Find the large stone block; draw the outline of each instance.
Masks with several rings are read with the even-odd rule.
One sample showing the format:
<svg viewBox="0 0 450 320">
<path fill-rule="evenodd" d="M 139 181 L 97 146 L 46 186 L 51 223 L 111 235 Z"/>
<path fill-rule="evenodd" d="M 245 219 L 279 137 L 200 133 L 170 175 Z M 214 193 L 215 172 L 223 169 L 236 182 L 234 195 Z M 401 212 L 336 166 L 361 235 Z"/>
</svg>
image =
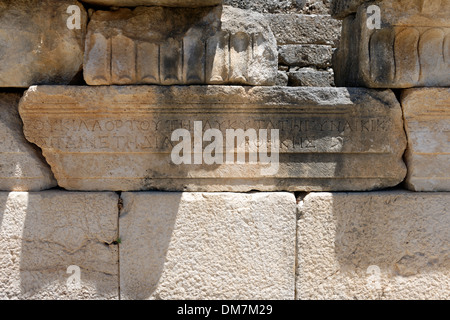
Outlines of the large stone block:
<svg viewBox="0 0 450 320">
<path fill-rule="evenodd" d="M 295 239 L 296 199 L 292 193 L 255 193 L 251 194 L 215 193 L 122 193 L 123 207 L 120 219 L 121 244 L 120 249 L 120 277 L 121 299 L 163 299 L 167 300 L 180 299 L 239 299 L 294 299 Z"/>
<path fill-rule="evenodd" d="M 21 95 L 18 93 L 0 93 L 0 190 L 5 191 L 39 191 L 45 189 L 49 189 L 57 185 L 49 166 L 45 162 L 39 150 L 25 139 L 23 132 L 23 126 L 18 111 L 18 106 Z"/>
<path fill-rule="evenodd" d="M 405 157 L 407 163 L 408 171 L 406 182 L 408 188 L 415 191 L 450 191 L 450 88 L 422 88 L 418 89 L 409 89 L 402 92 L 401 102 L 404 113 L 405 124 L 408 140 L 408 146 Z"/>
<path fill-rule="evenodd" d="M 133 10 L 124 8 L 116 11 L 96 11 L 91 18 L 88 29 L 84 71 L 84 77 L 88 85 L 133 84 L 158 84 L 163 85 L 186 84 L 228 84 L 275 85 L 278 63 L 278 55 L 275 37 L 263 15 L 249 11 L 228 7 L 217 6 L 210 8 L 185 8 L 139 7 Z"/>
<path fill-rule="evenodd" d="M 27 91 L 19 107 L 26 137 L 41 148 L 60 186 L 72 190 L 96 190 L 127 191 L 155 189 L 173 191 L 251 191 L 366 190 L 394 186 L 403 181 L 406 171 L 402 158 L 406 146 L 401 107 L 392 91 L 357 88 L 312 88 L 213 86 L 150 86 L 98 87 L 34 86 Z"/>
<path fill-rule="evenodd" d="M 294 14 L 267 14 L 266 16 L 270 22 L 270 26 L 276 38 L 278 45 L 299 44 L 329 45 L 336 46 L 339 41 L 342 23 L 328 15 L 316 15 Z"/>
<path fill-rule="evenodd" d="M 2 0 L 0 4 L 0 87 L 28 87 L 35 84 L 69 84 L 82 70 L 87 17 L 84 7 L 78 2 L 74 0 Z M 72 25 L 76 28 L 69 29 Z"/>
<path fill-rule="evenodd" d="M 107 245 L 117 240 L 118 226 L 118 196 L 113 193 L 74 193 L 59 191 L 47 191 L 36 193 L 17 192 L 0 193 L 0 299 L 118 299 L 118 250 L 116 245 Z"/>
<path fill-rule="evenodd" d="M 344 20 L 340 45 L 334 57 L 333 65 L 335 70 L 337 86 L 362 86 L 374 88 L 408 88 L 412 87 L 433 86 L 441 87 L 450 86 L 450 0 L 436 1 L 432 3 L 425 1 L 412 1 L 396 0 L 376 2 L 380 9 L 381 24 L 379 29 L 367 27 L 367 23 L 372 21 L 374 14 L 367 7 L 373 3 L 366 3 L 360 6 L 356 14 L 349 16 Z"/>
<path fill-rule="evenodd" d="M 223 0 L 80 0 L 86 3 L 103 6 L 126 7 L 149 6 L 156 6 L 179 7 L 193 7 L 212 6 L 221 4 Z"/>
<path fill-rule="evenodd" d="M 326 300 L 333 299 L 366 299 L 407 300 L 438 299 L 448 300 L 450 296 L 450 211 L 450 193 L 419 193 L 395 191 L 389 192 L 355 193 L 311 193 L 304 199 L 300 208 L 300 218 L 298 222 L 298 241 L 297 298 Z"/>
</svg>

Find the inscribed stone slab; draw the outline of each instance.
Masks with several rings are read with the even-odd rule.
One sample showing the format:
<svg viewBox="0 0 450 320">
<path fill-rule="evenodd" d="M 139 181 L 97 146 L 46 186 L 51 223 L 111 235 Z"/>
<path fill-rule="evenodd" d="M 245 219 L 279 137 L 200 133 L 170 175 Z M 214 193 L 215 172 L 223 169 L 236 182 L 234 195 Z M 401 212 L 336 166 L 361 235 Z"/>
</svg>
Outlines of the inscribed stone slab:
<svg viewBox="0 0 450 320">
<path fill-rule="evenodd" d="M 20 110 L 26 138 L 40 147 L 60 186 L 69 190 L 124 191 L 150 190 L 155 189 L 171 191 L 263 191 L 366 190 L 394 186 L 403 181 L 406 171 L 402 158 L 406 145 L 401 108 L 394 94 L 389 90 L 372 90 L 360 88 L 320 88 L 213 86 L 106 86 L 98 87 L 36 86 L 30 88 L 21 101 Z"/>
</svg>

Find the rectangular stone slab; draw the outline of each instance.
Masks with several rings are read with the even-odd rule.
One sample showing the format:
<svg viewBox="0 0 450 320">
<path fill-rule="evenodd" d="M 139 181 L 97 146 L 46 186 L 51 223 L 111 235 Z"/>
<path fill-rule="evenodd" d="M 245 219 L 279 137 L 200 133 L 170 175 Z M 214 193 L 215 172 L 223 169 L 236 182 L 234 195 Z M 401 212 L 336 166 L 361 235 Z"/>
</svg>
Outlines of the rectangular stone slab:
<svg viewBox="0 0 450 320">
<path fill-rule="evenodd" d="M 334 56 L 333 64 L 337 86 L 360 86 L 374 88 L 446 87 L 450 85 L 450 0 L 434 1 L 429 2 L 423 1 L 422 5 L 418 5 L 418 1 L 395 0 L 375 2 L 380 9 L 380 29 L 370 29 L 367 25 L 375 14 L 368 9 L 372 3 L 365 3 L 359 7 L 355 15 L 344 18 L 340 45 Z"/>
<path fill-rule="evenodd" d="M 43 158 L 39 149 L 25 139 L 23 132 L 23 127 L 21 119 L 18 112 L 18 106 L 21 95 L 20 93 L 0 93 L 0 191 L 39 191 L 56 187 L 57 183 L 48 165 Z"/>
<path fill-rule="evenodd" d="M 96 5 L 122 7 L 150 6 L 157 6 L 180 7 L 197 7 L 218 5 L 222 3 L 222 0 L 80 0 L 83 2 Z"/>
<path fill-rule="evenodd" d="M 20 87 L 27 88 L 32 85 L 41 84 L 69 84 L 81 74 L 83 62 L 87 21 L 87 14 L 82 4 L 74 0 L 1 0 L 0 5 L 0 87 Z"/>
<path fill-rule="evenodd" d="M 263 191 L 289 190 L 294 191 L 325 190 L 367 190 L 398 185 L 404 178 L 406 171 L 402 158 L 406 145 L 401 108 L 391 90 L 378 91 L 359 88 L 312 88 L 213 86 L 123 86 L 95 87 L 34 86 L 27 91 L 19 106 L 26 138 L 40 147 L 60 186 L 70 190 L 120 190 L 124 191 L 157 189 L 173 191 L 249 191 L 255 189 Z M 247 141 L 245 151 L 236 147 L 237 140 L 230 138 L 230 161 L 226 162 L 226 144 L 227 130 L 239 130 L 250 135 L 249 129 L 255 130 L 251 142 Z M 217 144 L 216 153 L 211 151 L 213 138 L 207 139 L 207 129 L 216 129 Z M 181 151 L 181 137 L 172 138 L 176 129 L 184 132 L 187 146 Z M 181 163 L 175 158 L 179 155 L 187 157 L 192 164 Z M 241 164 L 237 155 L 247 156 Z M 274 152 L 271 162 L 268 157 L 272 148 Z M 215 158 L 215 162 L 208 160 L 208 155 Z"/>
<path fill-rule="evenodd" d="M 408 169 L 406 184 L 409 189 L 416 191 L 450 191 L 450 88 L 421 88 L 419 89 L 409 89 L 402 92 L 401 102 L 404 114 L 406 131 L 408 140 L 408 146 L 405 158 Z"/>
<path fill-rule="evenodd" d="M 354 193 L 310 193 L 299 204 L 300 217 L 298 221 L 298 260 L 296 290 L 298 299 L 305 300 L 421 300 L 446 299 L 450 296 L 450 260 L 448 254 L 450 250 L 450 193 L 419 193 L 400 191 L 388 192 Z"/>
<path fill-rule="evenodd" d="M 120 277 L 121 299 L 203 300 L 230 299 L 246 300 L 261 299 L 294 300 L 295 240 L 296 201 L 294 194 L 284 193 L 258 193 L 246 194 L 224 193 L 176 193 L 142 192 L 140 193 L 122 193 L 123 209 L 119 218 L 121 235 L 120 256 Z"/>
<path fill-rule="evenodd" d="M 114 193 L 83 193 L 60 191 L 45 191 L 43 192 L 0 192 L 0 299 L 23 300 L 29 299 L 42 300 L 119 299 L 118 247 L 112 243 L 118 238 L 118 195 Z"/>
</svg>

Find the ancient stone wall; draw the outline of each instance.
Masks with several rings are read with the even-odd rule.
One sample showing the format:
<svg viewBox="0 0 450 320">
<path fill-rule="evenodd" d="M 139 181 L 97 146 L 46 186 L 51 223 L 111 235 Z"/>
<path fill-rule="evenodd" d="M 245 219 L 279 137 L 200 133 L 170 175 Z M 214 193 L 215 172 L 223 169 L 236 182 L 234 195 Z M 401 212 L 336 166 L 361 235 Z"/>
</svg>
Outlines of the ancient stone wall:
<svg viewBox="0 0 450 320">
<path fill-rule="evenodd" d="M 0 299 L 230 299 L 234 300 L 277 299 L 450 299 L 450 273 L 450 0 L 280 0 L 0 0 Z"/>
</svg>

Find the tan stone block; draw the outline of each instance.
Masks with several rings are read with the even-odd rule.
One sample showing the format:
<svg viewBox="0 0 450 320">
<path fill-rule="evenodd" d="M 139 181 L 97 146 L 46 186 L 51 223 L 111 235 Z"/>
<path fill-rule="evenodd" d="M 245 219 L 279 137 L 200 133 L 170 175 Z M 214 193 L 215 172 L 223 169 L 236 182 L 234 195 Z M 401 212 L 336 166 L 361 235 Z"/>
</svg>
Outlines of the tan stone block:
<svg viewBox="0 0 450 320">
<path fill-rule="evenodd" d="M 126 7 L 149 6 L 157 6 L 180 7 L 193 7 L 212 6 L 221 4 L 223 0 L 80 0 L 86 3 L 105 6 Z"/>
<path fill-rule="evenodd" d="M 292 193 L 262 193 L 244 194 L 222 193 L 122 193 L 124 207 L 120 219 L 121 244 L 120 249 L 120 286 L 122 299 L 197 299 L 294 299 L 295 237 L 296 199 Z"/>
<path fill-rule="evenodd" d="M 85 8 L 78 1 L 72 0 L 2 0 L 0 4 L 0 87 L 26 87 L 37 84 L 69 84 L 82 69 L 87 19 Z M 69 29 L 68 25 L 72 27 L 71 23 L 79 21 L 79 30 L 76 24 L 74 29 Z M 78 7 L 77 11 L 71 10 L 72 5 Z"/>
<path fill-rule="evenodd" d="M 22 122 L 18 112 L 18 106 L 21 95 L 17 93 L 0 93 L 0 190 L 7 191 L 39 191 L 45 189 L 49 189 L 57 185 L 49 166 L 45 162 L 39 150 L 25 139 L 23 132 Z"/>
<path fill-rule="evenodd" d="M 404 112 L 405 124 L 408 140 L 408 146 L 405 157 L 407 163 L 408 171 L 406 182 L 408 188 L 415 191 L 450 191 L 450 88 L 421 88 L 419 89 L 410 89 L 403 91 L 401 99 L 402 108 Z"/>
<path fill-rule="evenodd" d="M 300 218 L 298 222 L 298 240 L 297 299 L 344 299 L 368 300 L 377 299 L 394 300 L 450 299 L 450 217 L 449 213 L 450 201 L 450 193 L 418 193 L 394 191 L 389 192 L 355 193 L 311 193 L 304 199 L 300 208 Z"/>
<path fill-rule="evenodd" d="M 57 191 L 46 191 L 37 193 L 16 192 L 0 193 L 0 299 L 118 299 L 118 251 L 117 246 L 104 244 L 116 241 L 118 230 L 118 196 L 113 193 L 76 193 Z M 75 269 L 68 268 L 75 265 Z"/>
<path fill-rule="evenodd" d="M 398 185 L 404 178 L 407 171 L 402 159 L 406 146 L 401 107 L 392 91 L 357 88 L 334 88 L 207 86 L 113 86 L 94 87 L 39 86 L 30 88 L 21 101 L 20 110 L 26 138 L 40 146 L 60 186 L 69 190 L 123 191 L 151 190 L 184 191 L 252 191 L 368 190 Z"/>
<path fill-rule="evenodd" d="M 441 87 L 450 86 L 450 22 L 449 18 L 450 10 L 450 0 L 435 1 L 432 5 L 426 5 L 426 1 L 412 1 L 396 0 L 376 2 L 380 9 L 381 24 L 379 29 L 372 29 L 367 26 L 367 21 L 371 21 L 374 14 L 368 11 L 368 7 L 372 2 L 361 5 L 355 15 L 349 16 L 344 20 L 341 40 L 339 48 L 336 52 L 333 65 L 335 70 L 337 86 L 362 86 L 374 88 L 405 88 L 426 86 L 431 87 Z"/>
<path fill-rule="evenodd" d="M 138 7 L 133 10 L 124 8 L 116 11 L 96 11 L 90 21 L 87 34 L 84 77 L 88 85 L 158 84 L 163 85 L 188 84 L 228 84 L 275 85 L 278 67 L 278 55 L 275 37 L 263 15 L 251 11 L 238 9 L 226 6 L 208 8 L 186 8 Z"/>
</svg>

